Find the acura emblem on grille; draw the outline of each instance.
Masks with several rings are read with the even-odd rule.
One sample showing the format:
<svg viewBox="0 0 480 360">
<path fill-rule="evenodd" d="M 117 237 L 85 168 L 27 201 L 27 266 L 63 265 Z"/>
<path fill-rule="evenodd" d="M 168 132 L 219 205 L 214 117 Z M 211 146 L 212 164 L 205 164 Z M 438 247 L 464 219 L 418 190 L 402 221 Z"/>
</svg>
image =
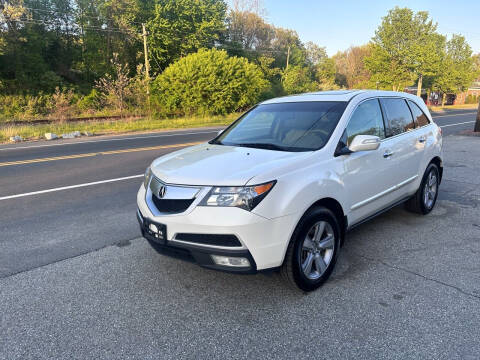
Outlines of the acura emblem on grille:
<svg viewBox="0 0 480 360">
<path fill-rule="evenodd" d="M 166 187 L 162 185 L 162 187 L 161 185 L 158 191 L 158 198 L 163 198 L 165 196 L 166 192 Z"/>
</svg>

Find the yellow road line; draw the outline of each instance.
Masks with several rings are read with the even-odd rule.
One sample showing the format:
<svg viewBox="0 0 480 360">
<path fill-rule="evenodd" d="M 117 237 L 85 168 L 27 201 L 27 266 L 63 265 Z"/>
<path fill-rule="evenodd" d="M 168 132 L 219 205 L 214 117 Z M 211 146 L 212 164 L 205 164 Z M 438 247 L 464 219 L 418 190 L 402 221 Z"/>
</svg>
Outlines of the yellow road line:
<svg viewBox="0 0 480 360">
<path fill-rule="evenodd" d="M 0 163 L 0 167 L 27 164 L 53 161 L 69 159 L 74 159 L 81 158 L 92 157 L 100 155 L 109 155 L 126 153 L 135 152 L 157 150 L 163 149 L 183 147 L 195 145 L 202 143 L 200 142 L 193 142 L 189 143 L 185 143 L 166 145 L 127 149 L 107 151 L 69 155 L 63 156 L 42 158 L 25 160 L 6 162 Z"/>
</svg>

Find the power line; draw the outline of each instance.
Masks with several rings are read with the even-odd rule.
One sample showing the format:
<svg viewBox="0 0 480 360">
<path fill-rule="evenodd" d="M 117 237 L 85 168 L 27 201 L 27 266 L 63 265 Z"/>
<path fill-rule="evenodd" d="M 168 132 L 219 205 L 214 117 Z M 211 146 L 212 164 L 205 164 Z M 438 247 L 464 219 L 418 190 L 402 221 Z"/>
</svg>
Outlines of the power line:
<svg viewBox="0 0 480 360">
<path fill-rule="evenodd" d="M 65 14 L 68 16 L 73 16 L 73 17 L 77 16 L 80 18 L 88 18 L 100 21 L 104 20 L 107 21 L 113 20 L 114 19 L 109 19 L 99 15 L 98 16 L 86 15 L 80 12 L 80 14 Z M 24 7 L 24 8 L 29 10 L 43 12 L 53 14 L 59 14 L 62 13 L 58 10 L 52 10 L 40 9 L 28 7 Z M 128 22 L 132 24 L 142 25 L 142 22 L 130 21 Z"/>
<path fill-rule="evenodd" d="M 238 47 L 226 45 L 221 45 L 217 47 L 213 46 L 218 49 L 224 49 L 235 50 L 241 52 L 249 52 L 262 53 L 260 52 L 269 53 L 285 53 L 286 50 L 276 49 L 249 49 Z M 131 35 L 132 33 L 120 28 L 102 27 L 95 26 L 89 25 L 83 26 L 75 23 L 76 27 L 80 29 L 97 31 L 106 32 L 113 32 L 122 33 L 126 35 Z M 10 21 L 20 23 L 27 24 L 32 24 L 52 26 L 56 25 L 55 22 L 36 19 L 19 19 Z M 186 33 L 177 32 L 177 34 L 190 35 L 193 33 Z"/>
<path fill-rule="evenodd" d="M 133 35 L 127 31 L 123 30 L 119 28 L 106 28 L 93 26 L 87 25 L 89 26 L 84 26 L 76 24 L 75 24 L 77 28 L 87 30 L 99 31 L 106 32 L 110 32 L 121 33 L 127 35 Z M 43 25 L 52 26 L 56 25 L 55 23 L 42 20 L 26 19 L 19 19 L 15 20 L 11 20 L 9 21 L 19 23 L 26 24 L 30 24 Z"/>
</svg>

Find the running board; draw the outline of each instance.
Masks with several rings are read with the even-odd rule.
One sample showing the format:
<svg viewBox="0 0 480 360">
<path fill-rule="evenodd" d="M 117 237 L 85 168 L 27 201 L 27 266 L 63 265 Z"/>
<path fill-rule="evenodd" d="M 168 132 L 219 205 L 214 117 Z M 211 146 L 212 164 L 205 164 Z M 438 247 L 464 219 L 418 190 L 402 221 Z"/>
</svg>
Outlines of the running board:
<svg viewBox="0 0 480 360">
<path fill-rule="evenodd" d="M 400 200 L 373 214 L 363 219 L 358 222 L 348 226 L 347 231 L 349 231 L 354 228 L 378 216 L 383 213 L 388 211 L 397 206 L 405 202 L 411 198 L 413 196 L 409 196 Z"/>
</svg>

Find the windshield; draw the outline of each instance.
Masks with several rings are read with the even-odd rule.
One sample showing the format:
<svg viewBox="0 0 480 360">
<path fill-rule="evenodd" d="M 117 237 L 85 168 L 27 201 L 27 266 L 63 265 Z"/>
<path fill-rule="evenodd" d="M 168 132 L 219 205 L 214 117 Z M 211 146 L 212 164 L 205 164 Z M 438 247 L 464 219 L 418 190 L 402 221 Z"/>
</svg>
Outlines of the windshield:
<svg viewBox="0 0 480 360">
<path fill-rule="evenodd" d="M 347 102 L 320 101 L 314 102 L 280 103 L 259 105 L 240 118 L 210 143 L 224 145 L 252 147 L 284 151 L 311 151 L 320 149 L 327 143 L 346 107 Z"/>
</svg>

